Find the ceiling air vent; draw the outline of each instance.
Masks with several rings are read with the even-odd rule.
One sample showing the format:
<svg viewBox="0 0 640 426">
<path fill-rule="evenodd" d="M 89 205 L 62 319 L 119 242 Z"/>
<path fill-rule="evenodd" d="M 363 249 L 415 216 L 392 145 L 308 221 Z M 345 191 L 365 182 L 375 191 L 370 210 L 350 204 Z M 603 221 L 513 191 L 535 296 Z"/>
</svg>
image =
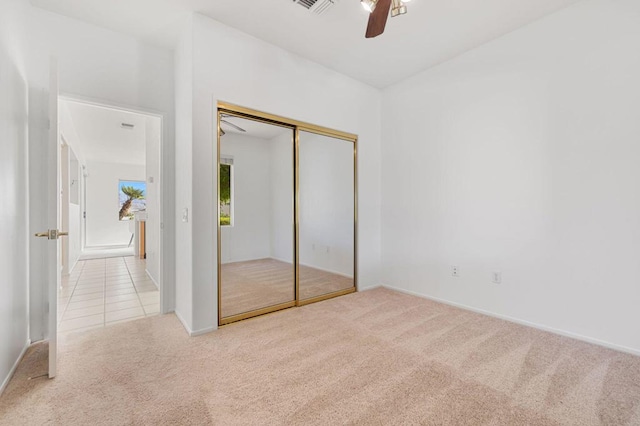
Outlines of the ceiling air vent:
<svg viewBox="0 0 640 426">
<path fill-rule="evenodd" d="M 338 2 L 340 0 L 292 0 L 296 3 L 300 5 L 314 13 L 321 14 L 325 12 Z"/>
</svg>

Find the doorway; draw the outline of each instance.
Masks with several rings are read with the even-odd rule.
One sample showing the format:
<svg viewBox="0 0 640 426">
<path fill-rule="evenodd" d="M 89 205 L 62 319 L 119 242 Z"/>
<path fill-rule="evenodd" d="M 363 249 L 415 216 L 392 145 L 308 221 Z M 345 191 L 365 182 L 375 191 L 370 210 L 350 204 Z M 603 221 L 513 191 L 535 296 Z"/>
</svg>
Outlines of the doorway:
<svg viewBox="0 0 640 426">
<path fill-rule="evenodd" d="M 161 172 L 162 116 L 106 104 L 85 101 L 69 97 L 60 97 L 58 101 L 60 141 L 60 175 L 61 189 L 60 210 L 61 224 L 68 231 L 69 237 L 61 243 L 61 263 L 62 279 L 58 294 L 58 329 L 61 334 L 74 333 L 157 315 L 160 311 L 162 284 L 161 208 L 162 180 Z"/>
</svg>

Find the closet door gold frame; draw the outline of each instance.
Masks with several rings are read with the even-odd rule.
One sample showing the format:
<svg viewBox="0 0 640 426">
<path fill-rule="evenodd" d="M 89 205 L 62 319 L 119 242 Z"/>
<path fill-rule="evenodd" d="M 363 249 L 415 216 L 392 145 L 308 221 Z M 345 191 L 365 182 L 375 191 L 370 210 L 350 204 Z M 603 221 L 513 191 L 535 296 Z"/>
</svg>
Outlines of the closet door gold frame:
<svg viewBox="0 0 640 426">
<path fill-rule="evenodd" d="M 218 194 L 220 189 L 220 178 L 221 114 L 229 115 L 291 129 L 294 134 L 293 144 L 294 192 L 293 196 L 294 214 L 294 258 L 295 300 L 223 318 L 221 314 L 222 310 L 221 247 L 220 203 L 218 201 L 217 228 L 217 268 L 218 290 L 218 322 L 219 326 L 289 308 L 297 306 L 301 306 L 356 292 L 358 287 L 357 261 L 358 257 L 358 247 L 357 242 L 358 224 L 357 143 L 357 135 L 307 123 L 283 117 L 224 102 L 218 102 L 217 115 L 217 171 L 216 175 Z M 303 300 L 300 300 L 299 259 L 299 172 L 299 143 L 301 131 L 335 138 L 353 143 L 354 185 L 354 233 L 353 237 L 354 257 L 354 287 Z"/>
</svg>

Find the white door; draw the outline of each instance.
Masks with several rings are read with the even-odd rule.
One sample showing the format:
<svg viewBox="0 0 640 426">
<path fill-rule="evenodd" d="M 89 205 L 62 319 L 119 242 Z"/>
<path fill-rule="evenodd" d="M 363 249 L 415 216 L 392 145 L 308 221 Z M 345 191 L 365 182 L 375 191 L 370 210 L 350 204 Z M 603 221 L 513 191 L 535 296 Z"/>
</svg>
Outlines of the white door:
<svg viewBox="0 0 640 426">
<path fill-rule="evenodd" d="M 46 153 L 47 157 L 47 167 L 46 210 L 48 229 L 35 235 L 47 239 L 38 243 L 48 244 L 46 259 L 46 278 L 48 301 L 48 330 L 49 352 L 49 369 L 48 374 L 50 378 L 55 377 L 57 364 L 57 303 L 58 291 L 61 281 L 61 265 L 59 237 L 66 235 L 66 232 L 59 232 L 60 217 L 59 212 L 60 195 L 59 160 L 58 98 L 59 93 L 57 63 L 56 59 L 52 58 L 50 66 L 49 109 L 49 130 Z"/>
</svg>

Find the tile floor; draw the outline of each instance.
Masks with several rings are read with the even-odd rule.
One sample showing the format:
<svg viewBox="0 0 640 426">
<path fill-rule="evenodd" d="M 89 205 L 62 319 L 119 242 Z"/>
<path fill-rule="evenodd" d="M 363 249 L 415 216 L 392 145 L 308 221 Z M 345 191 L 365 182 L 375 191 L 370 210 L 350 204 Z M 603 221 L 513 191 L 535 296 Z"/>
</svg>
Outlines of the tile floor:
<svg viewBox="0 0 640 426">
<path fill-rule="evenodd" d="M 108 326 L 112 324 L 159 314 L 159 292 L 156 286 L 146 273 L 144 260 L 131 257 L 124 257 L 79 261 L 69 276 L 63 277 L 58 299 L 59 333 L 81 331 Z"/>
</svg>

